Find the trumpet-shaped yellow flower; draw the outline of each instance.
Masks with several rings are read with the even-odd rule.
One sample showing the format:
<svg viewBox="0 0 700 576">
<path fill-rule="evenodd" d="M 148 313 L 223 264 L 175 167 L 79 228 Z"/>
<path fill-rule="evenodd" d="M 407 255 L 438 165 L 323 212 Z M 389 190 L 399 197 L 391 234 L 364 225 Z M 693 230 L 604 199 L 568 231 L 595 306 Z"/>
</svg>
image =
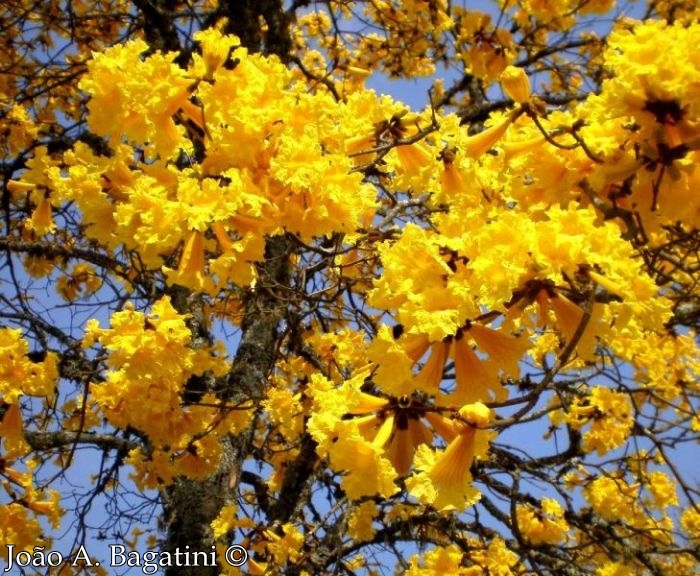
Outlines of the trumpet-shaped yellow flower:
<svg viewBox="0 0 700 576">
<path fill-rule="evenodd" d="M 413 462 L 417 449 L 423 445 L 430 445 L 434 439 L 433 435 L 418 417 L 414 417 L 400 416 L 397 420 L 393 435 L 384 447 L 387 456 L 399 475 L 405 475 L 409 470 Z"/>
<path fill-rule="evenodd" d="M 448 341 L 441 341 L 433 344 L 430 350 L 430 354 L 425 364 L 413 382 L 413 387 L 417 390 L 424 391 L 433 394 L 437 393 L 439 385 L 442 380 L 444 367 L 447 360 L 449 351 L 452 343 Z"/>
<path fill-rule="evenodd" d="M 499 140 L 504 136 L 507 130 L 513 122 L 515 118 L 512 113 L 491 126 L 487 128 L 483 131 L 467 138 L 464 142 L 465 152 L 469 157 L 475 159 L 479 158 L 489 150 L 494 147 Z"/>
<path fill-rule="evenodd" d="M 205 270 L 204 237 L 200 231 L 192 230 L 185 244 L 180 260 L 179 267 L 174 271 L 164 267 L 170 283 L 177 284 L 198 291 L 214 291 L 214 286 L 213 282 Z"/>
<path fill-rule="evenodd" d="M 472 337 L 480 350 L 488 354 L 489 360 L 507 375 L 516 378 L 520 375 L 519 363 L 522 359 L 529 346 L 528 340 L 524 337 L 514 337 L 506 334 L 500 330 L 495 330 L 473 322 L 466 331 L 467 335 Z"/>
<path fill-rule="evenodd" d="M 195 41 L 200 42 L 202 55 L 195 53 L 193 56 L 194 62 L 192 71 L 206 79 L 211 79 L 216 71 L 225 63 L 228 58 L 232 56 L 233 49 L 240 46 L 240 42 L 236 37 L 223 35 L 217 28 L 208 28 L 210 29 L 200 30 L 193 35 Z"/>
<path fill-rule="evenodd" d="M 420 471 L 406 481 L 409 492 L 422 503 L 431 504 L 440 510 L 449 509 L 462 510 L 479 499 L 479 491 L 470 485 L 471 477 L 470 467 L 475 458 L 484 456 L 488 449 L 489 440 L 493 435 L 489 431 L 476 428 L 477 424 L 488 423 L 490 411 L 484 406 L 477 403 L 472 406 L 463 407 L 461 411 L 468 417 L 473 418 L 475 424 L 463 424 L 458 427 L 456 436 L 442 453 L 436 453 L 424 445 L 419 446 L 415 459 L 415 468 Z"/>
<path fill-rule="evenodd" d="M 0 425 L 0 445 L 2 449 L 3 458 L 12 459 L 25 455 L 31 450 L 24 438 L 22 417 L 19 404 L 10 404 L 4 413 Z"/>
<path fill-rule="evenodd" d="M 350 431 L 339 428 L 337 441 L 331 445 L 328 451 L 332 468 L 339 471 L 345 471 L 341 484 L 348 497 L 353 500 L 364 496 L 378 495 L 387 498 L 396 493 L 400 489 L 394 482 L 398 476 L 391 463 L 383 454 L 383 450 L 359 436 L 353 436 Z"/>
<path fill-rule="evenodd" d="M 55 230 L 56 226 L 53 220 L 51 200 L 48 196 L 44 196 L 40 201 L 28 222 L 28 227 L 39 235 L 44 235 L 52 232 Z"/>
</svg>

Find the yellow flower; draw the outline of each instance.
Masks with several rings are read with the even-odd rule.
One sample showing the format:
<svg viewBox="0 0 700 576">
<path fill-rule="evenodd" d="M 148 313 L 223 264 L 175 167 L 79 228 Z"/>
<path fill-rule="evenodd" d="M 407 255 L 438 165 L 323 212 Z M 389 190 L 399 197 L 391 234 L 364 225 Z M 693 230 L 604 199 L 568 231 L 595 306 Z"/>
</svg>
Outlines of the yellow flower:
<svg viewBox="0 0 700 576">
<path fill-rule="evenodd" d="M 46 194 L 40 201 L 28 222 L 28 227 L 39 235 L 43 235 L 54 231 L 56 227 L 55 223 L 53 222 L 51 202 L 49 197 Z"/>
<path fill-rule="evenodd" d="M 584 496 L 591 505 L 596 513 L 606 520 L 618 522 L 632 519 L 638 511 L 637 500 L 640 485 L 630 485 L 622 479 L 616 479 L 606 476 L 602 476 L 589 483 L 584 489 Z"/>
<path fill-rule="evenodd" d="M 426 553 L 415 556 L 411 559 L 411 564 L 408 570 L 403 573 L 407 576 L 443 576 L 449 574 L 464 574 L 462 565 L 463 553 L 458 546 L 453 544 L 445 547 L 439 547 Z"/>
<path fill-rule="evenodd" d="M 60 277 L 57 282 L 56 289 L 61 296 L 68 301 L 73 301 L 81 292 L 83 297 L 92 294 L 100 288 L 102 284 L 102 280 L 96 273 L 94 269 L 91 265 L 84 263 L 80 263 L 75 265 L 69 275 Z"/>
<path fill-rule="evenodd" d="M 506 95 L 512 99 L 517 103 L 521 104 L 527 101 L 530 96 L 530 81 L 524 69 L 522 68 L 510 65 L 505 68 L 500 77 L 501 85 Z"/>
<path fill-rule="evenodd" d="M 224 36 L 217 28 L 207 28 L 209 29 L 199 31 L 194 34 L 194 38 L 200 45 L 205 69 L 203 73 L 203 77 L 209 79 L 226 61 L 229 57 L 232 50 L 240 46 L 240 42 L 238 38 L 234 36 Z M 195 69 L 197 69 L 197 63 L 199 56 L 196 54 L 195 63 Z"/>
<path fill-rule="evenodd" d="M 584 313 L 582 309 L 563 295 L 559 294 L 554 294 L 548 301 L 556 316 L 559 327 L 567 343 L 572 341 L 584 317 Z M 594 355 L 596 342 L 595 337 L 596 333 L 594 327 L 596 323 L 590 319 L 580 336 L 576 345 L 576 349 L 580 356 L 585 359 L 591 359 Z"/>
<path fill-rule="evenodd" d="M 510 376 L 515 377 L 519 376 L 519 364 L 530 344 L 526 338 L 517 338 L 478 324 L 470 324 L 468 328 L 459 330 L 454 339 L 452 354 L 455 360 L 455 374 L 456 388 L 450 400 L 462 402 L 488 401 L 492 395 L 498 402 L 506 398 L 507 393 L 501 384 L 498 375 L 499 370 Z M 488 354 L 488 362 L 479 358 L 468 342 L 468 338 L 473 338 L 479 351 Z"/>
<path fill-rule="evenodd" d="M 43 362 L 33 362 L 28 358 L 29 346 L 27 341 L 23 338 L 21 329 L 0 328 L 0 397 L 6 404 L 16 405 L 20 396 L 26 395 L 50 397 L 54 394 L 58 371 L 56 356 L 52 353 L 47 354 Z"/>
<path fill-rule="evenodd" d="M 303 419 L 304 411 L 301 402 L 301 395 L 288 389 L 275 387 L 269 389 L 267 393 L 267 398 L 263 401 L 263 405 L 272 420 L 278 424 L 280 433 L 284 435 L 288 440 L 294 440 L 302 433 L 304 421 Z"/>
<path fill-rule="evenodd" d="M 634 413 L 630 399 L 626 394 L 614 391 L 602 386 L 597 386 L 592 389 L 589 401 L 596 411 L 591 422 L 591 428 L 583 434 L 583 447 L 586 452 L 595 450 L 600 456 L 609 451 L 622 445 L 627 441 L 634 421 Z"/>
<path fill-rule="evenodd" d="M 468 572 L 465 576 L 489 576 L 492 574 L 498 576 L 516 576 L 524 573 L 525 569 L 518 564 L 518 556 L 509 548 L 501 537 L 496 535 L 486 548 L 480 542 L 471 553 L 470 556 L 478 568 L 478 571 Z M 445 573 L 441 572 L 438 576 Z"/>
<path fill-rule="evenodd" d="M 185 322 L 186 317 L 177 313 L 167 297 L 155 302 L 151 316 L 127 309 L 112 314 L 110 329 L 99 329 L 93 322 L 88 328 L 86 344 L 98 340 L 108 353 L 106 381 L 92 386 L 90 398 L 114 426 L 131 426 L 147 434 L 154 447 L 167 446 L 163 455 L 151 461 L 139 454 L 134 454 L 135 465 L 150 476 L 143 483 L 154 481 L 158 473 L 163 477 L 190 472 L 196 475 L 216 463 L 219 447 L 213 434 L 206 435 L 191 447 L 188 440 L 212 426 L 236 426 L 235 422 L 220 417 L 217 410 L 204 406 L 183 407 L 182 393 L 186 383 L 192 376 L 208 373 L 215 377 L 223 375 L 227 369 L 225 360 L 217 347 L 190 348 L 191 334 Z M 149 404 L 148 412 L 141 409 L 144 402 Z M 237 411 L 238 415 L 247 415 L 246 411 Z"/>
<path fill-rule="evenodd" d="M 404 407 L 400 405 L 393 406 L 388 415 L 383 415 L 384 419 L 381 423 L 375 419 L 374 428 L 368 431 L 368 435 L 373 436 L 373 445 L 384 449 L 384 453 L 400 476 L 406 474 L 411 467 L 416 450 L 422 444 L 430 445 L 433 440 L 433 435 L 420 419 L 420 414 L 413 409 L 410 404 Z"/>
<path fill-rule="evenodd" d="M 162 267 L 168 276 L 168 281 L 173 284 L 178 284 L 199 291 L 214 291 L 214 285 L 212 279 L 208 277 L 205 270 L 204 237 L 202 233 L 196 230 L 192 230 L 189 235 L 184 247 L 177 270 L 174 271 L 166 267 Z"/>
<path fill-rule="evenodd" d="M 419 171 L 434 160 L 435 153 L 431 153 L 430 148 L 421 142 L 417 142 L 413 144 L 397 146 L 396 151 L 406 172 L 410 173 Z"/>
<path fill-rule="evenodd" d="M 60 520 L 64 512 L 59 504 L 61 496 L 59 490 L 50 490 L 50 500 L 35 500 L 36 494 L 31 494 L 26 498 L 28 507 L 36 513 L 47 517 L 52 527 L 56 530 L 60 525 Z"/>
<path fill-rule="evenodd" d="M 282 566 L 290 561 L 293 562 L 299 558 L 304 541 L 304 535 L 292 523 L 285 523 L 282 528 L 282 537 L 270 530 L 265 530 L 265 535 L 268 539 L 267 548 L 270 553 L 273 557 L 276 566 Z"/>
<path fill-rule="evenodd" d="M 489 400 L 492 394 L 498 400 L 505 399 L 507 393 L 496 376 L 495 371 L 487 367 L 486 363 L 478 357 L 465 337 L 458 335 L 454 341 L 453 355 L 455 362 L 455 374 L 456 388 L 451 398 L 458 402 L 472 402 Z"/>
<path fill-rule="evenodd" d="M 529 341 L 524 337 L 514 337 L 506 334 L 500 330 L 495 330 L 476 323 L 472 323 L 466 332 L 472 337 L 480 349 L 489 355 L 489 360 L 498 366 L 507 375 L 513 377 L 518 377 L 520 373 L 520 369 L 519 364 L 523 357 L 529 347 Z"/>
<path fill-rule="evenodd" d="M 492 418 L 492 412 L 487 406 L 480 402 L 463 405 L 458 412 L 460 417 L 469 424 L 478 428 L 483 428 L 489 425 Z"/>
<path fill-rule="evenodd" d="M 595 576 L 635 576 L 639 572 L 622 562 L 608 561 L 596 569 Z"/>
<path fill-rule="evenodd" d="M 439 509 L 453 509 L 462 510 L 476 501 L 479 496 L 478 490 L 470 485 L 471 477 L 470 468 L 474 458 L 483 456 L 488 448 L 488 443 L 493 434 L 470 424 L 462 424 L 456 428 L 457 434 L 442 453 L 437 454 L 422 444 L 416 453 L 415 466 L 419 472 L 405 482 L 410 492 L 422 503 L 429 503 Z M 488 423 L 490 412 L 484 405 L 477 404 L 461 408 L 461 412 L 481 423 Z"/>
<path fill-rule="evenodd" d="M 398 398 L 405 395 L 410 395 L 414 390 L 412 366 L 425 352 L 430 344 L 427 338 L 420 338 L 402 337 L 398 340 L 394 338 L 389 327 L 383 324 L 369 347 L 368 358 L 378 366 L 372 378 L 383 391 Z"/>
<path fill-rule="evenodd" d="M 428 359 L 413 383 L 415 389 L 434 394 L 438 392 L 438 388 L 443 376 L 443 371 L 451 345 L 450 341 L 441 341 L 433 344 L 430 351 L 430 355 Z"/>
<path fill-rule="evenodd" d="M 463 178 L 454 162 L 444 161 L 444 169 L 441 175 L 442 195 L 439 197 L 446 202 L 465 193 L 466 186 Z"/>
<path fill-rule="evenodd" d="M 680 520 L 681 525 L 686 533 L 695 544 L 697 546 L 700 542 L 700 511 L 693 507 L 690 507 L 682 512 Z"/>
<path fill-rule="evenodd" d="M 9 149 L 10 153 L 14 155 L 23 149 L 28 148 L 37 136 L 39 132 L 39 127 L 32 117 L 31 117 L 26 104 L 13 104 L 6 114 L 4 121 L 10 126 L 4 134 L 3 141 Z"/>
<path fill-rule="evenodd" d="M 481 132 L 467 138 L 464 142 L 465 153 L 471 158 L 476 159 L 480 157 L 493 147 L 504 135 L 509 127 L 515 119 L 514 115 L 510 114 L 502 119 L 497 123 Z"/>
<path fill-rule="evenodd" d="M 337 470 L 346 470 L 347 474 L 343 477 L 342 486 L 347 495 L 351 499 L 378 494 L 386 499 L 398 491 L 398 487 L 394 484 L 397 474 L 389 460 L 383 457 L 382 450 L 359 438 L 345 438 L 341 436 L 330 451 L 332 467 Z"/>
<path fill-rule="evenodd" d="M 11 459 L 26 455 L 31 449 L 24 439 L 23 428 L 23 423 L 19 404 L 10 404 L 5 411 L 0 424 L 0 434 L 3 458 Z"/>
<path fill-rule="evenodd" d="M 32 192 L 36 187 L 35 183 L 26 182 L 18 180 L 7 180 L 7 190 L 13 194 L 24 194 L 28 192 Z"/>
<path fill-rule="evenodd" d="M 142 59 L 141 55 L 149 49 L 147 43 L 140 39 L 124 44 L 118 44 L 100 53 L 96 53 L 88 63 L 88 72 L 79 83 L 79 87 L 90 95 L 88 122 L 91 129 L 99 135 L 112 137 L 113 141 L 118 141 L 124 136 L 134 142 L 148 144 L 162 157 L 167 157 L 176 152 L 181 143 L 185 148 L 184 129 L 175 125 L 173 116 L 189 96 L 188 92 L 191 81 L 184 70 L 173 62 L 176 53 L 165 55 L 156 53 Z"/>
<path fill-rule="evenodd" d="M 505 155 L 505 160 L 509 161 L 522 154 L 530 152 L 535 152 L 543 149 L 543 145 L 546 141 L 544 136 L 541 133 L 531 138 L 524 140 L 513 139 L 502 143 L 501 146 Z"/>
</svg>

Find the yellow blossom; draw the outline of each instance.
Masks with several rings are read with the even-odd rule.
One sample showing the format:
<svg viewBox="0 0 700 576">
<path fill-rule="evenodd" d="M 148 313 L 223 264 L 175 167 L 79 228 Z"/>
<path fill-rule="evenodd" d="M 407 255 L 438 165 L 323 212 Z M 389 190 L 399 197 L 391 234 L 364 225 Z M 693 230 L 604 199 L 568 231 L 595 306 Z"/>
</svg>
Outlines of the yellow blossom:
<svg viewBox="0 0 700 576">
<path fill-rule="evenodd" d="M 562 542 L 569 528 L 563 517 L 564 510 L 554 499 L 546 498 L 541 501 L 541 510 L 528 504 L 518 505 L 515 510 L 518 523 L 518 528 L 524 539 L 534 546 L 546 544 L 556 545 Z"/>
<path fill-rule="evenodd" d="M 513 113 L 503 118 L 497 123 L 487 128 L 483 131 L 467 138 L 464 143 L 466 154 L 470 157 L 476 159 L 480 157 L 496 144 L 505 134 L 514 119 Z"/>
<path fill-rule="evenodd" d="M 49 197 L 46 194 L 40 201 L 28 222 L 28 226 L 39 235 L 43 235 L 55 231 L 56 226 L 53 220 L 51 202 Z"/>
<path fill-rule="evenodd" d="M 236 522 L 237 506 L 234 504 L 229 504 L 222 507 L 216 519 L 212 523 L 211 525 L 215 539 L 219 539 L 225 536 L 230 530 L 236 526 Z"/>
<path fill-rule="evenodd" d="M 378 513 L 377 505 L 372 501 L 368 501 L 357 505 L 351 509 L 348 521 L 348 533 L 356 540 L 360 542 L 371 540 L 375 534 L 375 530 L 373 526 L 373 522 Z"/>
<path fill-rule="evenodd" d="M 229 57 L 232 49 L 240 46 L 240 41 L 235 37 L 222 35 L 220 31 L 215 28 L 211 28 L 204 30 L 200 30 L 193 35 L 195 40 L 200 43 L 202 52 L 202 59 L 204 63 L 204 70 L 203 77 L 209 78 L 222 66 Z M 195 71 L 197 68 L 197 62 L 200 56 L 195 54 Z"/>
<path fill-rule="evenodd" d="M 507 66 L 500 76 L 501 85 L 506 95 L 512 99 L 517 103 L 521 104 L 527 101 L 530 96 L 530 82 L 528 76 L 523 68 L 512 66 Z"/>
<path fill-rule="evenodd" d="M 471 477 L 470 468 L 474 459 L 485 455 L 492 434 L 487 431 L 478 429 L 472 425 L 466 424 L 459 427 L 456 437 L 450 442 L 444 452 L 437 454 L 422 444 L 418 449 L 415 458 L 415 466 L 418 472 L 406 481 L 410 493 L 423 503 L 429 503 L 439 509 L 453 509 L 462 510 L 479 499 L 479 491 L 470 485 Z M 474 415 L 479 421 L 483 422 L 488 409 L 477 404 L 461 410 L 467 415 Z"/>
<path fill-rule="evenodd" d="M 174 271 L 166 267 L 163 269 L 168 275 L 169 282 L 202 291 L 214 291 L 214 286 L 212 280 L 206 273 L 205 268 L 204 239 L 203 235 L 200 231 L 192 230 L 189 235 L 182 252 L 179 267 Z"/>
<path fill-rule="evenodd" d="M 678 504 L 678 499 L 676 487 L 667 474 L 661 471 L 654 471 L 649 474 L 648 481 L 648 487 L 653 499 L 653 505 L 657 508 L 662 510 L 670 506 Z"/>
</svg>

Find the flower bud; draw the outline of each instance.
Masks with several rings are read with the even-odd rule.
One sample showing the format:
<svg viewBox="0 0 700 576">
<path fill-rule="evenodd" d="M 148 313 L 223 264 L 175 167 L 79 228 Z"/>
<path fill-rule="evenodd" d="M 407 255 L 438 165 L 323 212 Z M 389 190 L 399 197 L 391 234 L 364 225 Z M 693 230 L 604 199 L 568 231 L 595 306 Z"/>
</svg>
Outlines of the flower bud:
<svg viewBox="0 0 700 576">
<path fill-rule="evenodd" d="M 525 102 L 529 99 L 531 91 L 529 79 L 525 71 L 521 68 L 513 66 L 508 66 L 501 74 L 500 79 L 502 87 L 506 95 L 512 99 L 517 103 L 521 104 Z"/>
<path fill-rule="evenodd" d="M 467 404 L 461 407 L 458 415 L 471 424 L 478 427 L 487 427 L 491 420 L 491 411 L 487 406 L 480 402 L 469 404 Z"/>
</svg>

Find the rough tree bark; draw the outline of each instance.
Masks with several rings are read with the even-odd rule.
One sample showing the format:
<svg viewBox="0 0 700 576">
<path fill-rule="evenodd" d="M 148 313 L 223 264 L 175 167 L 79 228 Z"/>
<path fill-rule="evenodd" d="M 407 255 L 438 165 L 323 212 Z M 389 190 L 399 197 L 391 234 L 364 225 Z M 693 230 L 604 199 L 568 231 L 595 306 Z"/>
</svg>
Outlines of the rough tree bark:
<svg viewBox="0 0 700 576">
<path fill-rule="evenodd" d="M 244 314 L 241 326 L 242 336 L 231 370 L 218 392 L 222 400 L 231 405 L 252 400 L 255 404 L 262 399 L 267 378 L 274 366 L 278 335 L 278 326 L 284 315 L 284 308 L 277 293 L 289 283 L 288 262 L 291 244 L 284 236 L 268 239 L 265 262 L 259 266 L 259 280 L 255 289 L 249 291 L 244 300 Z M 202 482 L 182 478 L 163 491 L 164 517 L 166 536 L 164 550 L 173 554 L 177 549 L 208 552 L 215 543 L 210 524 L 217 516 L 222 507 L 235 501 L 241 476 L 241 468 L 248 452 L 256 423 L 254 418 L 249 428 L 239 434 L 221 438 L 222 458 L 216 473 Z M 169 567 L 166 576 L 212 576 L 220 573 L 217 567 L 200 566 L 196 567 Z"/>
</svg>

